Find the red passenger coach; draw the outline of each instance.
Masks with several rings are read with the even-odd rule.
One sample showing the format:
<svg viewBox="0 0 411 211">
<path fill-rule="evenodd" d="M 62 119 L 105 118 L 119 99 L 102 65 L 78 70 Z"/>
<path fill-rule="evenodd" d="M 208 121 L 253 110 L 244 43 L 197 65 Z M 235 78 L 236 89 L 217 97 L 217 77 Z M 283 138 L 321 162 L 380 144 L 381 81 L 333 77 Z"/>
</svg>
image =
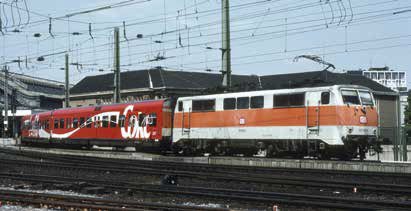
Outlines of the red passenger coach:
<svg viewBox="0 0 411 211">
<path fill-rule="evenodd" d="M 139 148 L 168 149 L 171 143 L 171 132 L 172 116 L 169 100 L 154 100 L 148 101 L 120 104 L 106 105 L 74 108 L 62 109 L 25 116 L 22 120 L 22 142 L 27 143 L 68 144 L 73 145 L 90 146 L 94 145 L 119 147 L 132 146 Z"/>
</svg>

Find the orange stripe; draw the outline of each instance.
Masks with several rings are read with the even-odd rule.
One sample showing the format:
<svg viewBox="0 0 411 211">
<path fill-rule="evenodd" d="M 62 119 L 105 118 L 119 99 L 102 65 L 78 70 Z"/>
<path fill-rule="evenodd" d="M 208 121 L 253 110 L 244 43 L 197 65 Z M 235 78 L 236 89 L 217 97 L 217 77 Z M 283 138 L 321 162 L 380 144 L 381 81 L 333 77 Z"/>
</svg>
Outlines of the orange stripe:
<svg viewBox="0 0 411 211">
<path fill-rule="evenodd" d="M 225 127 L 248 126 L 306 126 L 306 108 L 302 107 L 300 108 L 286 108 L 264 109 L 236 110 L 231 110 L 211 112 L 204 112 L 184 113 L 184 127 L 198 128 L 211 127 Z M 319 125 L 340 125 L 363 126 L 378 126 L 376 109 L 366 108 L 366 114 L 363 113 L 360 106 L 321 106 L 319 109 Z M 317 126 L 317 117 L 316 106 L 308 107 L 308 126 Z M 181 128 L 183 121 L 183 113 L 176 113 L 174 120 L 174 128 Z M 367 116 L 367 124 L 360 124 L 360 116 Z M 240 124 L 240 119 L 245 119 L 245 124 Z"/>
</svg>

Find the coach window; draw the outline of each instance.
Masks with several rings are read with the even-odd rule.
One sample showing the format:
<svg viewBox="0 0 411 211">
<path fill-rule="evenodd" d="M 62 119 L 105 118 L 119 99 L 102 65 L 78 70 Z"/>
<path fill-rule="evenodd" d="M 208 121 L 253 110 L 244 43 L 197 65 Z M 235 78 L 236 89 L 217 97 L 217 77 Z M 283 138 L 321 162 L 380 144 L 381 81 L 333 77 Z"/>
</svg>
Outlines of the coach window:
<svg viewBox="0 0 411 211">
<path fill-rule="evenodd" d="M 156 126 L 157 124 L 157 117 L 156 113 L 151 113 L 150 115 L 149 113 L 148 124 L 151 126 Z"/>
<path fill-rule="evenodd" d="M 250 107 L 253 108 L 263 108 L 264 106 L 264 96 L 253 96 L 252 98 L 251 96 Z"/>
<path fill-rule="evenodd" d="M 321 104 L 324 105 L 328 105 L 330 102 L 330 92 L 322 92 L 321 95 Z"/>
<path fill-rule="evenodd" d="M 107 128 L 109 124 L 108 123 L 109 119 L 108 116 L 103 116 L 102 119 L 102 127 Z"/>
<path fill-rule="evenodd" d="M 249 99 L 251 98 L 247 97 L 239 97 L 241 98 L 237 98 L 237 109 L 249 109 L 249 102 L 250 100 Z"/>
<path fill-rule="evenodd" d="M 215 111 L 215 99 L 211 99 L 213 100 L 193 100 L 192 103 L 192 111 L 195 112 L 200 112 Z"/>
<path fill-rule="evenodd" d="M 86 123 L 86 127 L 89 128 L 93 127 L 92 126 L 92 119 L 89 117 L 87 117 Z"/>
<path fill-rule="evenodd" d="M 64 121 L 65 123 L 64 119 L 60 119 L 60 123 L 59 126 L 60 124 L 60 129 L 63 129 L 64 127 Z"/>
<path fill-rule="evenodd" d="M 146 126 L 147 124 L 146 115 L 144 114 L 139 114 L 138 119 L 138 126 Z"/>
<path fill-rule="evenodd" d="M 83 127 L 84 121 L 85 123 L 85 119 L 86 118 L 82 117 L 81 116 L 80 121 L 79 127 Z"/>
<path fill-rule="evenodd" d="M 66 128 L 69 129 L 70 129 L 71 125 L 71 120 L 72 119 L 68 118 L 66 120 Z"/>
<path fill-rule="evenodd" d="M 73 118 L 73 128 L 78 128 L 78 119 L 77 118 Z"/>
<path fill-rule="evenodd" d="M 183 111 L 183 103 L 184 102 L 180 101 L 178 103 L 178 111 Z"/>
<path fill-rule="evenodd" d="M 110 117 L 110 126 L 111 128 L 115 128 L 117 123 L 117 117 L 114 115 Z"/>
<path fill-rule="evenodd" d="M 124 127 L 125 125 L 125 116 L 124 115 L 120 115 L 119 120 L 119 125 L 120 127 Z"/>
<path fill-rule="evenodd" d="M 224 105 L 224 110 L 235 110 L 236 106 L 236 98 L 225 98 L 223 103 Z"/>
<path fill-rule="evenodd" d="M 58 129 L 59 121 L 60 120 L 56 119 L 54 121 L 54 129 Z"/>
</svg>

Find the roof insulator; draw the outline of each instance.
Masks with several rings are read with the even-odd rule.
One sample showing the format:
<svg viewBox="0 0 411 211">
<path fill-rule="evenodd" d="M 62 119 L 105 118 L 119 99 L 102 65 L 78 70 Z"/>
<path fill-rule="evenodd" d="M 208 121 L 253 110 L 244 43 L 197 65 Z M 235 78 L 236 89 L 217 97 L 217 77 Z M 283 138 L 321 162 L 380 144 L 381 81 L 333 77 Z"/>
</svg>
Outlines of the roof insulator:
<svg viewBox="0 0 411 211">
<path fill-rule="evenodd" d="M 35 33 L 33 36 L 37 38 L 41 37 L 41 34 L 39 33 Z"/>
<path fill-rule="evenodd" d="M 41 56 L 37 58 L 37 62 L 38 60 L 40 62 L 45 60 L 46 59 L 42 56 Z"/>
<path fill-rule="evenodd" d="M 143 34 L 137 34 L 137 38 L 139 39 L 143 38 Z"/>
<path fill-rule="evenodd" d="M 81 33 L 79 32 L 73 32 L 72 35 L 81 35 Z"/>
</svg>

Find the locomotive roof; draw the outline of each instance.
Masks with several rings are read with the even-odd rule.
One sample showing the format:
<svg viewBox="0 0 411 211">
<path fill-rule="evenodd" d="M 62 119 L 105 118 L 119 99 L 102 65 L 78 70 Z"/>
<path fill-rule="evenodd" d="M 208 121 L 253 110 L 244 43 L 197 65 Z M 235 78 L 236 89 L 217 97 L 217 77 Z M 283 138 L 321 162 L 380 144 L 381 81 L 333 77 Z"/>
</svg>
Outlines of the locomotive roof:
<svg viewBox="0 0 411 211">
<path fill-rule="evenodd" d="M 232 75 L 232 81 L 233 87 L 236 91 L 259 90 L 269 90 L 289 88 L 316 87 L 339 85 L 361 85 L 369 88 L 375 92 L 388 93 L 394 93 L 394 91 L 368 78 L 358 75 L 351 75 L 343 73 L 336 73 L 324 70 L 325 71 L 316 71 L 296 73 L 259 76 L 253 75 Z M 222 79 L 221 74 L 195 72 L 177 71 L 171 71 L 160 69 L 153 69 L 149 70 L 143 70 L 124 72 L 121 73 L 121 90 L 134 90 L 149 91 L 155 89 L 182 89 L 201 90 L 212 89 L 220 86 Z M 86 77 L 73 87 L 70 91 L 72 95 L 83 95 L 87 93 L 95 93 L 112 91 L 112 84 L 114 79 L 113 73 Z"/>
<path fill-rule="evenodd" d="M 256 91 L 238 92 L 231 92 L 219 94 L 207 95 L 195 96 L 183 97 L 179 98 L 179 100 L 192 99 L 203 99 L 221 97 L 237 97 L 259 95 L 264 95 L 276 93 L 280 94 L 287 93 L 301 93 L 307 91 L 321 91 L 328 90 L 332 88 L 340 89 L 341 88 L 365 90 L 369 90 L 372 91 L 368 88 L 363 86 L 353 85 L 335 85 L 333 86 L 314 87 L 306 88 L 295 88 L 291 89 L 263 90 Z"/>
</svg>

